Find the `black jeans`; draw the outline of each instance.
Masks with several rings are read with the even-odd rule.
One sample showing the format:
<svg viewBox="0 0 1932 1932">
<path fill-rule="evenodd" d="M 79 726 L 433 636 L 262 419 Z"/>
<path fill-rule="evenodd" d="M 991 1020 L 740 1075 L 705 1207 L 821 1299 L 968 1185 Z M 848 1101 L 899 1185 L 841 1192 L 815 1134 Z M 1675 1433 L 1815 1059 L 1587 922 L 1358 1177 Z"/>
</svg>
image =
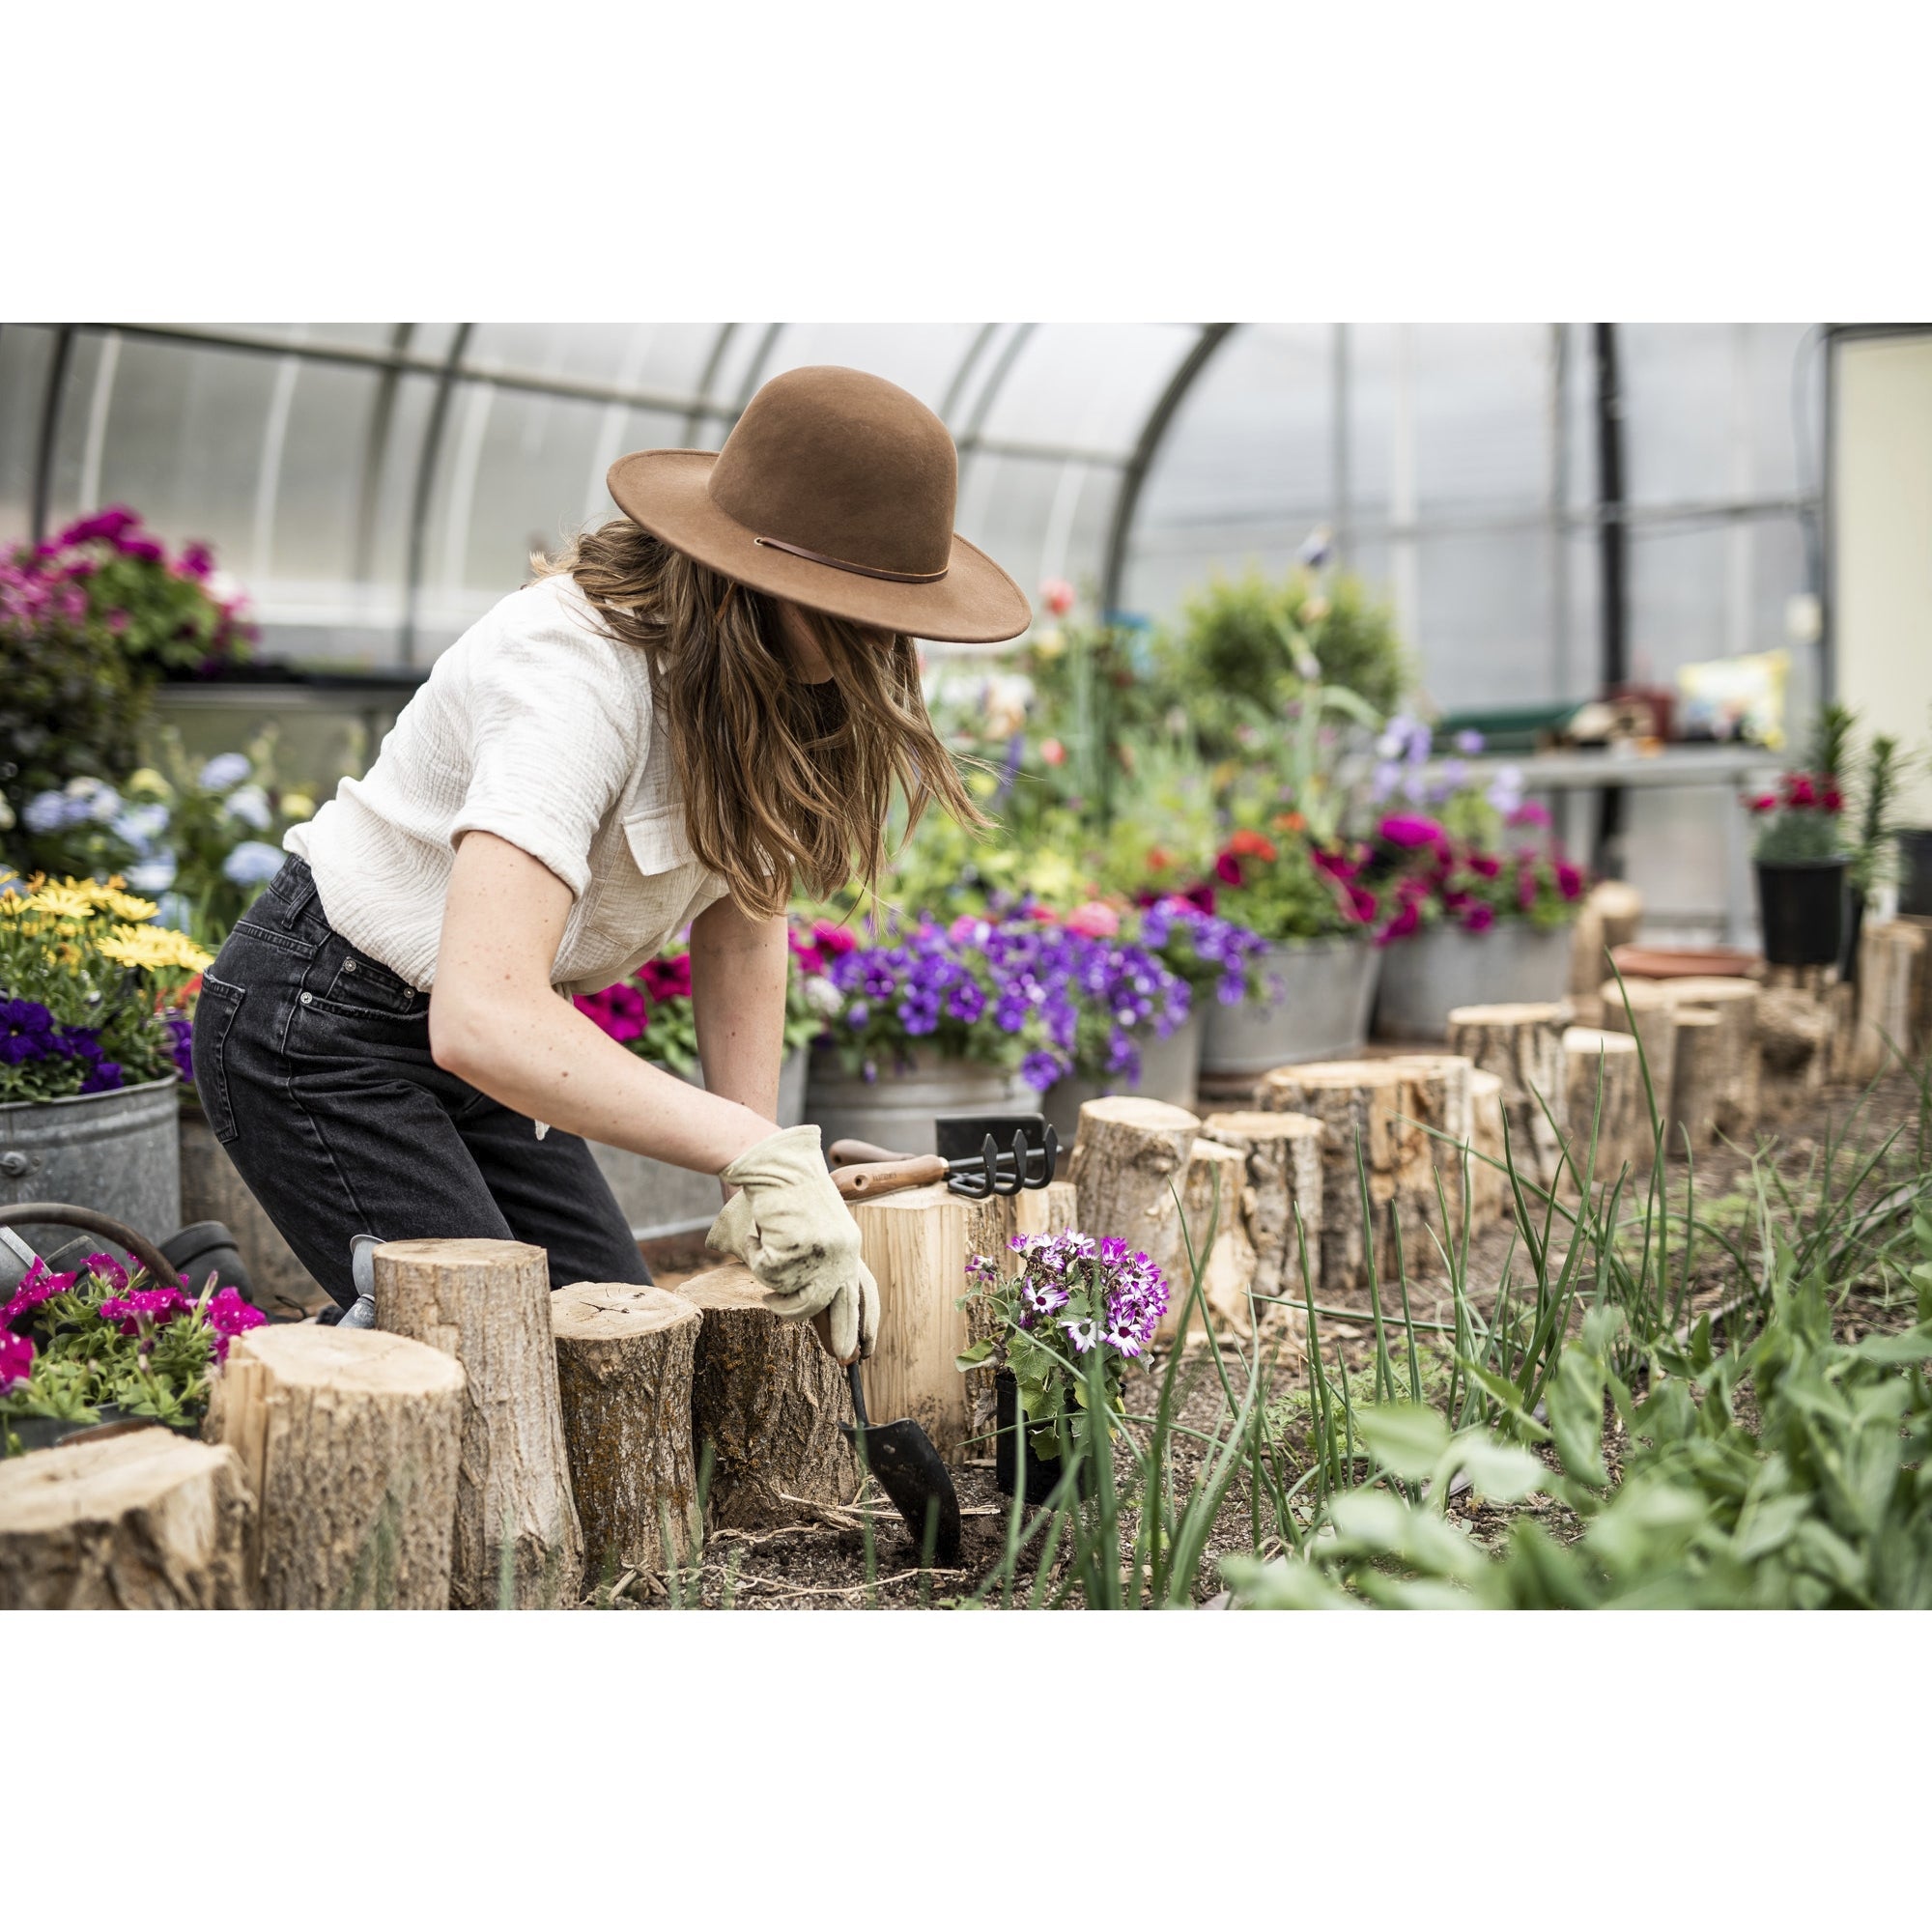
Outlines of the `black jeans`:
<svg viewBox="0 0 1932 1932">
<path fill-rule="evenodd" d="M 518 1239 L 547 1250 L 553 1288 L 582 1280 L 646 1282 L 651 1279 L 622 1213 L 583 1140 L 554 1129 L 538 1141 L 533 1123 L 435 1065 L 428 1046 L 428 997 L 352 947 L 327 923 L 307 864 L 291 856 L 243 916 L 204 977 L 192 1036 L 195 1083 L 210 1123 L 251 1190 L 310 1273 L 343 1307 L 353 1302 L 352 1239 L 364 1232 L 385 1240 L 456 1236 Z"/>
</svg>

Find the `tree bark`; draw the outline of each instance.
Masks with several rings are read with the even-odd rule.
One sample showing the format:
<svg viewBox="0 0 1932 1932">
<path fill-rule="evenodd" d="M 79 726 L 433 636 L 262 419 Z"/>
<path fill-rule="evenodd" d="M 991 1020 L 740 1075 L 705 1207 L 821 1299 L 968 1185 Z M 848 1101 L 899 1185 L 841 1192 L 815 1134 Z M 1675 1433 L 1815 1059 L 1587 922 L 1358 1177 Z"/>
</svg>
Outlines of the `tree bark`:
<svg viewBox="0 0 1932 1932">
<path fill-rule="evenodd" d="M 1215 1143 L 1237 1155 L 1242 1163 L 1241 1182 L 1236 1194 L 1246 1245 L 1253 1255 L 1252 1289 L 1264 1329 L 1296 1333 L 1302 1320 L 1294 1311 L 1319 1285 L 1322 1221 L 1322 1125 L 1319 1120 L 1290 1112 L 1240 1111 L 1209 1115 L 1196 1145 L 1197 1161 L 1203 1143 Z M 1307 1257 L 1309 1280 L 1302 1266 L 1303 1248 Z"/>
<path fill-rule="evenodd" d="M 1177 1197 L 1182 1196 L 1200 1122 L 1190 1112 L 1151 1099 L 1123 1094 L 1086 1102 L 1081 1111 L 1079 1131 L 1069 1164 L 1069 1177 L 1078 1192 L 1078 1225 L 1084 1234 L 1125 1240 L 1131 1250 L 1145 1251 L 1173 1286 L 1187 1279 Z"/>
<path fill-rule="evenodd" d="M 582 1531 L 570 1486 L 552 1325 L 547 1254 L 539 1247 L 511 1241 L 444 1237 L 385 1243 L 374 1251 L 377 1326 L 425 1343 L 461 1362 L 467 1376 L 450 1599 L 454 1608 L 497 1606 L 506 1593 L 515 1608 L 554 1606 L 573 1592 L 584 1567 Z"/>
<path fill-rule="evenodd" d="M 74 1442 L 0 1462 L 0 1609 L 205 1609 L 249 1607 L 246 1548 L 254 1508 L 239 1458 L 231 1448 L 193 1442 L 156 1425 L 96 1442 Z"/>
<path fill-rule="evenodd" d="M 1198 1135 L 1192 1144 L 1182 1195 L 1183 1234 L 1173 1268 L 1168 1272 L 1169 1303 L 1155 1335 L 1164 1341 L 1184 1334 L 1189 1342 L 1222 1331 L 1246 1339 L 1254 1334 L 1249 1291 L 1255 1277 L 1256 1256 L 1242 1209 L 1246 1188 L 1246 1160 L 1239 1151 Z M 1206 1307 L 1206 1329 L 1190 1307 L 1194 1269 L 1187 1250 L 1191 1241 L 1194 1260 L 1201 1264 L 1202 1293 Z"/>
<path fill-rule="evenodd" d="M 1499 1164 L 1505 1160 L 1502 1093 L 1504 1087 L 1500 1076 L 1477 1067 L 1470 1076 L 1472 1126 L 1469 1191 L 1472 1240 L 1515 1210 L 1507 1175 Z"/>
<path fill-rule="evenodd" d="M 1918 978 L 1922 972 L 1926 934 L 1905 922 L 1896 920 L 1881 924 L 1867 924 L 1862 931 L 1858 968 L 1857 1005 L 1858 1018 L 1851 1063 L 1852 1077 L 1862 1085 L 1915 1051 Z"/>
<path fill-rule="evenodd" d="M 1604 946 L 1610 949 L 1634 943 L 1642 918 L 1643 900 L 1639 889 L 1624 881 L 1605 879 L 1593 889 L 1589 900 L 1602 924 Z M 1603 962 L 1600 954 L 1596 978 L 1603 978 Z"/>
<path fill-rule="evenodd" d="M 1761 1104 L 1763 1113 L 1788 1115 L 1805 1104 L 1823 1089 L 1828 1073 L 1835 1018 L 1826 1000 L 1793 987 L 1766 986 L 1760 993 L 1757 1008 L 1757 1031 L 1762 1071 Z"/>
<path fill-rule="evenodd" d="M 964 1314 L 957 1304 L 965 1290 L 967 1205 L 941 1182 L 850 1205 L 861 1233 L 863 1256 L 878 1285 L 882 1312 L 877 1349 L 863 1372 L 868 1415 L 880 1423 L 908 1418 L 921 1424 L 943 1458 L 954 1461 L 962 1452 L 970 1422 L 964 1379 L 955 1363 L 968 1339 Z"/>
<path fill-rule="evenodd" d="M 252 1595 L 258 1607 L 279 1609 L 440 1609 L 449 1606 L 466 1373 L 449 1355 L 399 1334 L 300 1323 L 263 1327 L 236 1338 L 213 1396 L 209 1431 L 236 1451 L 258 1505 L 250 1554 Z"/>
<path fill-rule="evenodd" d="M 1722 1022 L 1716 1010 L 1685 1005 L 1676 1009 L 1675 1060 L 1666 1152 L 1681 1155 L 1688 1145 L 1693 1151 L 1710 1147 L 1716 1139 L 1718 1115 L 1726 1075 Z"/>
<path fill-rule="evenodd" d="M 785 1497 L 829 1504 L 847 1503 L 859 1488 L 859 1468 L 838 1425 L 854 1421 L 845 1371 L 825 1352 L 810 1322 L 782 1320 L 766 1307 L 763 1291 L 749 1269 L 734 1264 L 690 1278 L 675 1292 L 701 1315 L 694 1362 L 692 1436 L 701 1469 L 708 1449 L 711 1467 L 705 1516 L 715 1527 L 754 1528 L 793 1520 L 796 1513 Z M 899 1419 L 878 1410 L 879 1421 Z"/>
<path fill-rule="evenodd" d="M 1747 1143 L 1756 1130 L 1760 1109 L 1761 1069 L 1757 1034 L 1757 1009 L 1761 991 L 1755 980 L 1740 978 L 1705 977 L 1667 981 L 1677 1006 L 1693 1005 L 1719 1013 L 1721 1037 L 1719 1052 L 1722 1063 L 1716 1119 L 1718 1130 L 1724 1135 Z"/>
<path fill-rule="evenodd" d="M 578 1283 L 552 1297 L 561 1408 L 573 1488 L 582 1526 L 589 1578 L 615 1577 L 628 1568 L 653 1575 L 684 1564 L 699 1546 L 701 1531 L 693 1439 L 693 1398 L 696 1350 L 702 1318 L 691 1301 L 657 1288 L 628 1283 Z"/>
<path fill-rule="evenodd" d="M 1652 1139 L 1642 1090 L 1636 1038 L 1625 1033 L 1571 1027 L 1563 1035 L 1572 1167 L 1578 1186 L 1587 1174 L 1595 1186 L 1615 1182 L 1626 1163 L 1634 1170 L 1648 1167 Z M 1594 1156 L 1590 1147 L 1595 1126 Z"/>
<path fill-rule="evenodd" d="M 1389 1210 L 1400 1200 L 1412 1200 L 1432 1165 L 1426 1138 L 1418 1124 L 1417 1077 L 1400 1059 L 1300 1064 L 1275 1069 L 1264 1076 L 1257 1089 L 1257 1109 L 1300 1114 L 1321 1122 L 1321 1288 L 1325 1294 L 1352 1293 L 1367 1286 L 1372 1260 L 1379 1280 L 1393 1281 L 1396 1256 Z M 1367 1181 L 1366 1213 L 1361 1182 Z"/>
<path fill-rule="evenodd" d="M 1448 1013 L 1449 1049 L 1502 1078 L 1502 1103 L 1509 1127 L 1512 1154 L 1521 1172 L 1547 1187 L 1556 1179 L 1566 1120 L 1566 1087 L 1561 1035 L 1575 1014 L 1567 1003 L 1521 1003 L 1458 1008 Z"/>
<path fill-rule="evenodd" d="M 1442 1257 L 1437 1245 L 1451 1252 L 1459 1239 L 1463 1214 L 1463 1151 L 1473 1135 L 1472 1062 L 1458 1054 L 1402 1055 L 1400 1064 L 1412 1074 L 1414 1116 L 1425 1129 L 1424 1144 L 1431 1166 L 1398 1201 L 1404 1219 L 1405 1255 L 1412 1272 L 1427 1273 L 1440 1268 Z M 1442 1182 L 1439 1198 L 1435 1181 Z"/>
</svg>

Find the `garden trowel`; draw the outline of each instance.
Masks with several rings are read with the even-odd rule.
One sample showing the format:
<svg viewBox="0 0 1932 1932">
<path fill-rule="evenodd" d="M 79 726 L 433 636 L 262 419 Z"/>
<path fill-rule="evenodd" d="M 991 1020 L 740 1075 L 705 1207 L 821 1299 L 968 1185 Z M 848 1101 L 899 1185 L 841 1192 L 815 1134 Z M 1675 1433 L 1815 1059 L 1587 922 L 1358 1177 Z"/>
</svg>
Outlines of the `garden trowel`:
<svg viewBox="0 0 1932 1932">
<path fill-rule="evenodd" d="M 961 1518 L 956 1492 L 949 1471 L 923 1429 L 911 1419 L 872 1426 L 867 1420 L 860 1362 L 854 1361 L 846 1368 L 857 1426 L 839 1425 L 865 1467 L 875 1477 L 901 1516 L 923 1562 L 929 1541 L 931 1563 L 949 1569 L 957 1566 L 961 1546 Z"/>
</svg>

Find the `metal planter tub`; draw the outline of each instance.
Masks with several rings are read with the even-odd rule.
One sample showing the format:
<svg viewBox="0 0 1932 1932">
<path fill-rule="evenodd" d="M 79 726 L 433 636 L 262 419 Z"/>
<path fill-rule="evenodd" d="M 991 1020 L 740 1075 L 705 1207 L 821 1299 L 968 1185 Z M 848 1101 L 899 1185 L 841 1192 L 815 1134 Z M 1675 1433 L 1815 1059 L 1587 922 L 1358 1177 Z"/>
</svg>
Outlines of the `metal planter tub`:
<svg viewBox="0 0 1932 1932">
<path fill-rule="evenodd" d="M 1375 1021 L 1376 1037 L 1391 1041 L 1438 1041 L 1446 1037 L 1448 1011 L 1462 1006 L 1555 1002 L 1565 998 L 1569 980 L 1574 927 L 1538 928 L 1520 921 L 1502 921 L 1483 933 L 1470 933 L 1459 925 L 1435 924 L 1384 948 Z"/>
<path fill-rule="evenodd" d="M 1132 1084 L 1113 1079 L 1076 1075 L 1056 1083 L 1043 1096 L 1040 1109 L 1055 1127 L 1064 1146 L 1070 1149 L 1077 1131 L 1080 1107 L 1088 1100 L 1118 1094 L 1133 1094 L 1191 1110 L 1195 1109 L 1206 1021 L 1198 993 L 1197 1003 L 1186 1021 L 1166 1038 L 1151 1037 L 1142 1042 L 1140 1078 Z"/>
<path fill-rule="evenodd" d="M 901 1154 L 936 1152 L 935 1120 L 939 1115 L 1037 1113 L 1040 1094 L 1013 1072 L 917 1050 L 904 1068 L 882 1059 L 875 1082 L 848 1072 L 833 1053 L 817 1049 L 811 1056 L 805 1118 L 819 1124 L 826 1146 L 841 1138 L 858 1138 Z"/>
<path fill-rule="evenodd" d="M 627 1219 L 634 1237 L 642 1240 L 700 1234 L 710 1227 L 723 1204 L 717 1178 L 658 1162 L 629 1151 L 590 1142 L 591 1151 Z M 777 1121 L 781 1126 L 798 1125 L 804 1117 L 808 1053 L 803 1047 L 786 1056 L 781 1066 Z M 702 1088 L 702 1075 L 693 1074 L 690 1083 Z"/>
<path fill-rule="evenodd" d="M 1210 1006 L 1206 1017 L 1201 1070 L 1204 1079 L 1256 1078 L 1278 1065 L 1355 1056 L 1366 1041 L 1380 955 L 1364 937 L 1272 945 L 1258 962 L 1269 997 L 1237 1007 Z"/>
<path fill-rule="evenodd" d="M 108 1093 L 0 1105 L 0 1206 L 31 1201 L 70 1203 L 107 1214 L 152 1240 L 163 1240 L 182 1225 L 178 1109 L 179 1080 L 171 1073 L 164 1078 Z M 73 1240 L 73 1230 L 36 1224 L 16 1230 L 40 1253 Z"/>
</svg>

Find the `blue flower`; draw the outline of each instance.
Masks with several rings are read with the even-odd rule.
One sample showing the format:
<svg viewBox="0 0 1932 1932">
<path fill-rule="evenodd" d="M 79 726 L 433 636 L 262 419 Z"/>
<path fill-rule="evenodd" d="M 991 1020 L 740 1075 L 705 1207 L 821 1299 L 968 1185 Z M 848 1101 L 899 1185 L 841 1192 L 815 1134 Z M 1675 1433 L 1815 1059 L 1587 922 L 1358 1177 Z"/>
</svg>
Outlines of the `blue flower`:
<svg viewBox="0 0 1932 1932">
<path fill-rule="evenodd" d="M 227 813 L 257 831 L 267 831 L 271 823 L 272 813 L 267 795 L 260 785 L 251 783 L 238 787 L 227 799 L 224 808 Z"/>
<path fill-rule="evenodd" d="M 280 869 L 284 856 L 280 848 L 260 840 L 247 840 L 237 846 L 222 864 L 222 875 L 231 883 L 246 887 L 263 885 Z"/>
<path fill-rule="evenodd" d="M 162 853 L 157 857 L 144 861 L 130 868 L 127 876 L 129 887 L 134 892 L 146 895 L 157 895 L 165 893 L 173 886 L 177 872 L 177 864 L 173 853 Z"/>
<path fill-rule="evenodd" d="M 253 767 L 246 755 L 237 751 L 215 755 L 208 760 L 200 772 L 199 782 L 204 789 L 225 791 L 249 777 Z"/>
<path fill-rule="evenodd" d="M 28 801 L 21 813 L 22 821 L 30 832 L 43 835 L 63 830 L 75 820 L 70 809 L 80 802 L 70 799 L 63 791 L 49 790 L 38 794 Z M 82 804 L 79 816 L 83 817 L 87 814 Z"/>
</svg>

